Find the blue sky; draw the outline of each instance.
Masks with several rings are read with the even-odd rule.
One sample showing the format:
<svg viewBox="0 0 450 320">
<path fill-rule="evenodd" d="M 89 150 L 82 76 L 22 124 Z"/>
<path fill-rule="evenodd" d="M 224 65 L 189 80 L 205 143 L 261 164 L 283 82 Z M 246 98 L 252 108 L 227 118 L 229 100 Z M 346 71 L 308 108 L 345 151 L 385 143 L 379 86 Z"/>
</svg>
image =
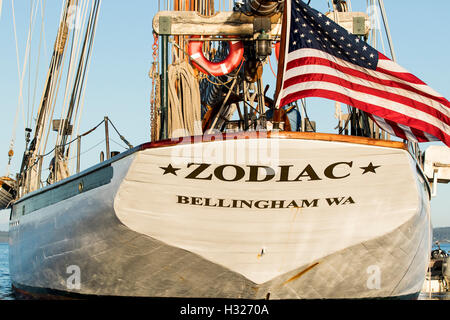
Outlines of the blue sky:
<svg viewBox="0 0 450 320">
<path fill-rule="evenodd" d="M 151 65 L 153 40 L 151 23 L 158 6 L 158 1 L 135 0 L 131 1 L 106 0 L 102 2 L 86 91 L 85 106 L 80 132 L 86 132 L 108 115 L 118 129 L 134 146 L 150 140 L 150 114 L 149 103 L 151 84 L 148 74 Z M 398 62 L 448 99 L 450 99 L 450 73 L 448 32 L 450 28 L 448 14 L 449 0 L 435 0 L 427 2 L 416 0 L 386 0 L 385 4 Z M 18 102 L 19 80 L 10 0 L 4 0 L 0 22 L 0 107 L 2 124 L 0 128 L 0 176 L 6 172 L 7 154 L 13 131 L 13 122 Z M 41 11 L 36 12 L 38 19 L 34 27 L 31 50 L 31 74 L 25 74 L 24 97 L 24 115 L 39 101 L 42 93 L 43 79 L 46 75 L 60 16 L 61 1 L 46 1 L 45 14 L 45 38 L 41 49 L 36 96 L 34 92 L 41 24 L 40 19 Z M 23 64 L 30 14 L 30 1 L 14 0 L 20 64 Z M 317 121 L 319 130 L 331 132 L 337 121 L 333 118 L 334 106 L 330 101 L 312 99 L 308 112 L 311 119 Z M 449 207 L 450 185 L 440 184 L 438 190 L 438 196 L 432 200 L 432 221 L 434 226 L 450 226 L 450 211 Z M 83 141 L 82 148 L 86 153 L 82 161 L 82 169 L 98 162 L 100 151 L 104 149 L 102 127 Z M 18 119 L 13 161 L 9 171 L 18 172 L 24 145 L 24 120 L 21 115 Z M 310 5 L 322 12 L 327 12 L 327 0 L 312 0 Z M 125 148 L 117 136 L 112 135 L 111 148 L 122 152 Z M 365 11 L 366 1 L 352 0 L 353 11 Z M 0 230 L 7 228 L 7 214 L 0 211 Z M 274 78 L 269 69 L 265 75 L 266 81 L 274 88 Z M 422 144 L 420 148 L 424 149 L 430 144 Z"/>
</svg>

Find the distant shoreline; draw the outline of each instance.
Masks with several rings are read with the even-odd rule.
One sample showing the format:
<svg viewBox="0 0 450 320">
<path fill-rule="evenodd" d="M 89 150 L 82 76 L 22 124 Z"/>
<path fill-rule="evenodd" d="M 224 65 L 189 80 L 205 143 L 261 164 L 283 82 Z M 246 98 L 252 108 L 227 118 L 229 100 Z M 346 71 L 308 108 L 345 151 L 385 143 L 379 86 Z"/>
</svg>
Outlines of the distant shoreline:
<svg viewBox="0 0 450 320">
<path fill-rule="evenodd" d="M 0 243 L 7 243 L 8 241 L 8 232 L 6 231 L 7 232 L 3 231 L 0 231 Z"/>
<path fill-rule="evenodd" d="M 437 241 L 439 241 L 440 244 L 449 244 L 450 242 L 450 227 L 436 227 L 434 228 L 433 229 L 433 244 Z"/>
</svg>

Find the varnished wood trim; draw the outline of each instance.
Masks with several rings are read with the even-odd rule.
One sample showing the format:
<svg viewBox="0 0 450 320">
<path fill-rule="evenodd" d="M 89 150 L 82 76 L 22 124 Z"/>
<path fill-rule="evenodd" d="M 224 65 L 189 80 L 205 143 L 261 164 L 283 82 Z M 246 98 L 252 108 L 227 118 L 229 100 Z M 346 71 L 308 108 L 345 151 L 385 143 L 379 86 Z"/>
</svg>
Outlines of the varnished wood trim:
<svg viewBox="0 0 450 320">
<path fill-rule="evenodd" d="M 408 151 L 407 145 L 405 143 L 397 141 L 382 140 L 363 137 L 342 135 L 326 133 L 306 132 L 289 132 L 285 131 L 279 132 L 271 131 L 267 132 L 261 131 L 254 131 L 250 132 L 223 133 L 208 135 L 193 136 L 177 138 L 145 143 L 140 146 L 141 150 L 143 149 L 163 147 L 188 144 L 227 140 L 250 139 L 261 139 L 265 138 L 311 140 L 349 143 L 373 146 L 401 149 Z"/>
<path fill-rule="evenodd" d="M 231 35 L 249 37 L 254 36 L 254 23 L 255 17 L 250 15 L 246 15 L 242 13 L 233 11 L 227 12 L 219 12 L 211 16 L 203 16 L 194 11 L 159 11 L 153 18 L 152 24 L 154 33 L 161 34 L 160 25 L 160 17 L 166 17 L 170 19 L 170 29 L 169 33 L 172 35 L 183 35 L 187 36 L 192 35 Z M 280 14 L 275 14 L 270 17 L 271 22 L 271 26 L 267 33 L 273 37 L 279 36 L 281 27 L 279 24 Z"/>
</svg>

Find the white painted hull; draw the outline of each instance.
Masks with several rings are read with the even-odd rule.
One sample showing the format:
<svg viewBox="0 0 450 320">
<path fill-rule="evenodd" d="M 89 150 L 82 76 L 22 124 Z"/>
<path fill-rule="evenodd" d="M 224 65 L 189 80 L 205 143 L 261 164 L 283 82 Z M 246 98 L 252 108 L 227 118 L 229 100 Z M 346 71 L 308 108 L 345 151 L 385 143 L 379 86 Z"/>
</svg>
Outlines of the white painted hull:
<svg viewBox="0 0 450 320">
<path fill-rule="evenodd" d="M 271 299 L 356 298 L 414 296 L 422 290 L 430 247 L 429 201 L 425 184 L 411 156 L 405 150 L 349 143 L 294 139 L 257 139 L 220 141 L 143 149 L 112 162 L 113 176 L 109 183 L 22 216 L 13 214 L 10 235 L 10 264 L 13 284 L 25 290 L 36 288 L 91 295 L 147 296 L 154 297 L 206 297 L 262 299 L 269 294 Z M 67 289 L 67 267 L 71 265 L 79 266 L 81 273 L 81 288 Z M 255 150 L 260 152 L 258 157 L 252 158 Z M 13 208 L 19 211 L 20 203 Z"/>
</svg>

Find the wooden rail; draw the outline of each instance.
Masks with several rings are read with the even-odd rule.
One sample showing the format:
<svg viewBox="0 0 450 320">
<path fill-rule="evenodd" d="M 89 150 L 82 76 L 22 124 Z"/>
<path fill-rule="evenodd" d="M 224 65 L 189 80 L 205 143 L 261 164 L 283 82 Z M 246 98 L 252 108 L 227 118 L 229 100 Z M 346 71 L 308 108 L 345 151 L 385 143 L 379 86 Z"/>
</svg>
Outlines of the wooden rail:
<svg viewBox="0 0 450 320">
<path fill-rule="evenodd" d="M 264 132 L 252 131 L 250 132 L 241 132 L 225 133 L 197 136 L 182 137 L 178 138 L 145 143 L 140 146 L 140 149 L 163 147 L 186 144 L 199 143 L 218 141 L 244 139 L 261 139 L 266 138 L 289 139 L 309 140 L 328 141 L 349 143 L 367 145 L 381 147 L 385 147 L 408 150 L 407 146 L 404 142 L 383 140 L 364 137 L 333 134 L 328 133 L 306 132 L 274 131 Z"/>
</svg>

